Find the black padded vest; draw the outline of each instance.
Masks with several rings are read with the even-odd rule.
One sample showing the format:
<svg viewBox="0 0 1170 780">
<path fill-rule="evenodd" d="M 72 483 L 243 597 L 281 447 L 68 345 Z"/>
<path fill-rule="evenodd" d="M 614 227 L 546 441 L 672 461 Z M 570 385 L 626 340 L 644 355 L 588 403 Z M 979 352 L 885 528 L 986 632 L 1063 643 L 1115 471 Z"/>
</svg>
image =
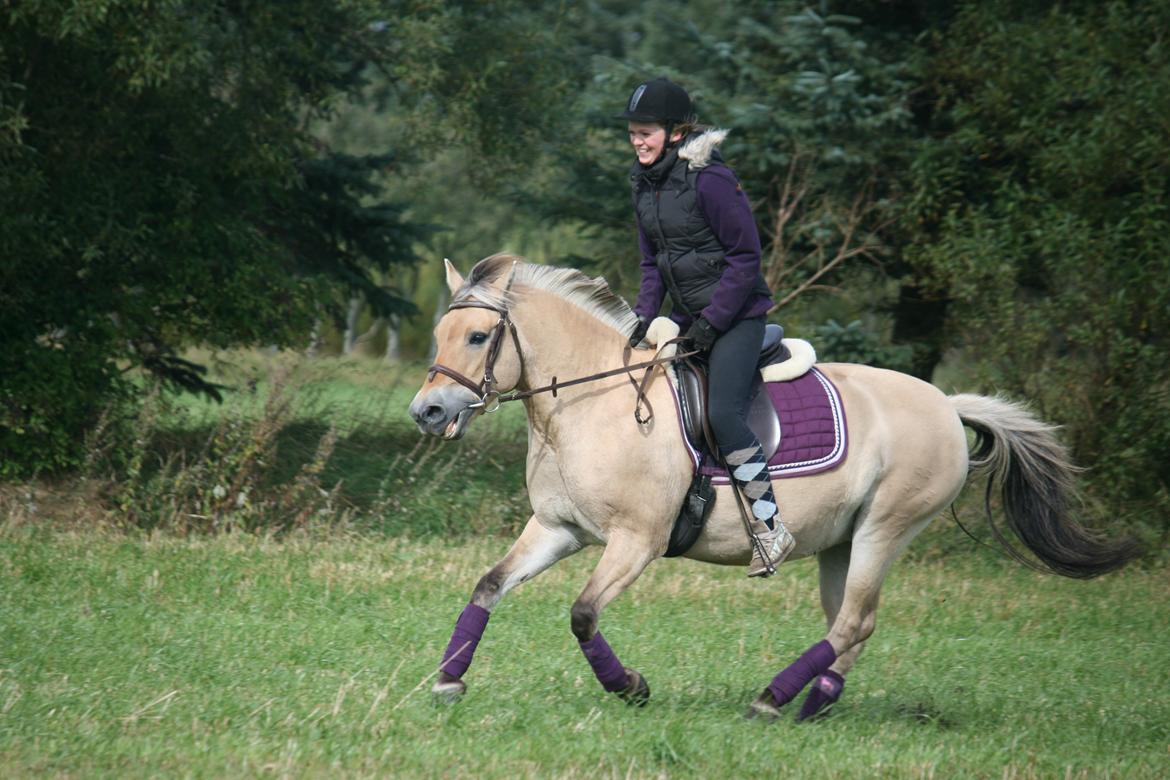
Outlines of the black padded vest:
<svg viewBox="0 0 1170 780">
<path fill-rule="evenodd" d="M 649 169 L 637 171 L 631 176 L 634 204 L 639 224 L 656 249 L 656 263 L 676 308 L 694 317 L 710 303 L 726 266 L 725 251 L 708 224 L 698 204 L 697 179 L 703 169 L 691 170 L 687 161 L 678 157 L 676 149 Z M 761 274 L 756 281 L 752 292 L 764 295 L 771 294 Z"/>
</svg>

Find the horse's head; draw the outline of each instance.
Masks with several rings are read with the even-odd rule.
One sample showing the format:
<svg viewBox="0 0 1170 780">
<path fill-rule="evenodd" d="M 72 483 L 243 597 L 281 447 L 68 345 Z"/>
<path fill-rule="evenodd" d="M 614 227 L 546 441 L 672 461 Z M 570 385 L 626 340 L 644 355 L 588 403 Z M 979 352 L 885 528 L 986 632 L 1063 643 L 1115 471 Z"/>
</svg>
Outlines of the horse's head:
<svg viewBox="0 0 1170 780">
<path fill-rule="evenodd" d="M 508 314 L 506 289 L 499 278 L 500 262 L 485 266 L 486 261 L 479 263 L 468 284 L 450 262 L 446 261 L 446 279 L 452 295 L 451 307 L 435 328 L 437 353 L 426 380 L 411 403 L 409 411 L 422 432 L 452 440 L 462 437 L 471 419 L 479 413 L 497 408 L 499 394 L 515 388 L 520 381 L 522 366 L 515 331 Z"/>
</svg>

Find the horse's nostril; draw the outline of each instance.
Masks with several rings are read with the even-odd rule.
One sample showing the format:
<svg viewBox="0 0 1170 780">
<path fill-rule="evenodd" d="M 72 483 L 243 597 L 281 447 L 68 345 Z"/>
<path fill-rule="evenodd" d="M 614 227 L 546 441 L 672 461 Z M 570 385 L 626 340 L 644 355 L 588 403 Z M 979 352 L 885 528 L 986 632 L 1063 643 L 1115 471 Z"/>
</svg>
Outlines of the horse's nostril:
<svg viewBox="0 0 1170 780">
<path fill-rule="evenodd" d="M 428 424 L 432 425 L 440 423 L 444 421 L 446 417 L 446 413 L 443 407 L 439 405 L 429 405 L 423 413 L 423 420 Z"/>
</svg>

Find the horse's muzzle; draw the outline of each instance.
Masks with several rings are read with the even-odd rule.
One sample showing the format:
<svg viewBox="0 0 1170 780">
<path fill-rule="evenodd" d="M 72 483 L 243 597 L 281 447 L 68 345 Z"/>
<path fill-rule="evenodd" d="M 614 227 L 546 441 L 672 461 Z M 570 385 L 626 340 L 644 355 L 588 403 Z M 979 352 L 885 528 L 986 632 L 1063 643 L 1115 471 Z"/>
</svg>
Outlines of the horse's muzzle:
<svg viewBox="0 0 1170 780">
<path fill-rule="evenodd" d="M 451 440 L 458 439 L 463 436 L 470 420 L 478 410 L 469 407 L 478 400 L 466 389 L 453 385 L 446 385 L 417 395 L 410 405 L 409 412 L 421 432 Z"/>
</svg>

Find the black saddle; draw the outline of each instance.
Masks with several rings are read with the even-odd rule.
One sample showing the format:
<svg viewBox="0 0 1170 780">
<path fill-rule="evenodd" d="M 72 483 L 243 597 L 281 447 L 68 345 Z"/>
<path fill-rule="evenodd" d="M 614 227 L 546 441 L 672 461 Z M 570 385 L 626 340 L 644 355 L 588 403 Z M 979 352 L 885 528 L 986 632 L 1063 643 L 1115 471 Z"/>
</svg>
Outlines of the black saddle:
<svg viewBox="0 0 1170 780">
<path fill-rule="evenodd" d="M 707 418 L 707 366 L 699 361 L 688 359 L 675 364 L 684 432 L 696 450 L 703 454 L 703 459 L 720 460 Z M 714 504 L 715 495 L 710 476 L 696 473 L 672 530 L 665 557 L 674 557 L 685 553 L 697 539 Z M 758 371 L 752 385 L 747 423 L 760 442 L 766 458 L 770 458 L 780 446 L 780 428 L 778 417 L 767 392 L 763 392 L 763 382 Z M 782 343 L 783 329 L 779 325 L 767 324 L 758 364 L 758 368 L 783 362 L 791 357 L 789 351 Z"/>
</svg>

